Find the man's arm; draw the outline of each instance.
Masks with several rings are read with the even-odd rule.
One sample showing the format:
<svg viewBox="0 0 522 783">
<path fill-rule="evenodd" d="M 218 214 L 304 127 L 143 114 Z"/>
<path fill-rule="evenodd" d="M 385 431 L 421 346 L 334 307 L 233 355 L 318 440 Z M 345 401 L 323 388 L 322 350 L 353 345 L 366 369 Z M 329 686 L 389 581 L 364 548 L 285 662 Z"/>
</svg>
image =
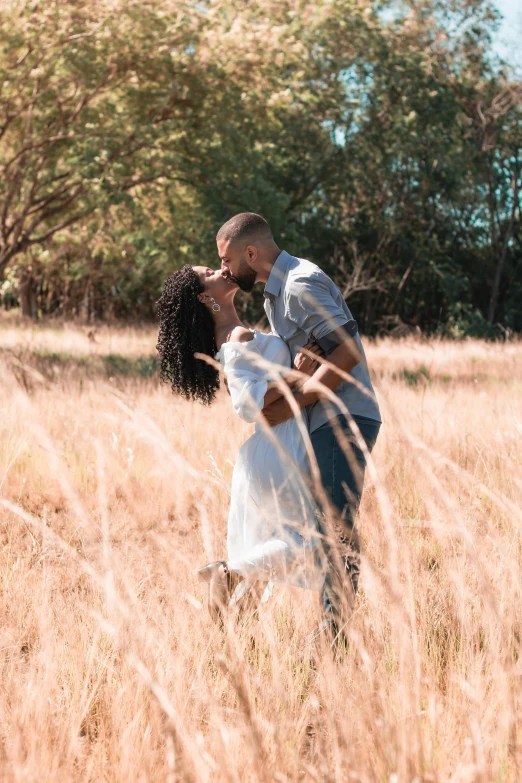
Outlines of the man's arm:
<svg viewBox="0 0 522 783">
<path fill-rule="evenodd" d="M 336 372 L 336 367 L 343 373 L 349 373 L 362 359 L 360 352 L 354 339 L 348 336 L 337 345 L 326 358 L 327 364 L 322 364 L 310 378 L 306 380 L 299 390 L 295 391 L 293 396 L 299 408 L 303 408 L 316 402 L 322 397 L 321 385 L 334 392 L 343 379 L 342 375 Z M 274 426 L 293 417 L 294 413 L 285 397 L 282 397 L 263 409 L 263 414 L 269 426 Z"/>
<path fill-rule="evenodd" d="M 294 396 L 299 407 L 305 407 L 317 401 L 320 397 L 319 384 L 334 392 L 342 380 L 342 375 L 335 371 L 336 367 L 343 373 L 349 373 L 363 359 L 354 338 L 358 333 L 356 321 L 347 320 L 346 310 L 332 297 L 332 284 L 323 273 L 303 277 L 293 281 L 287 295 L 286 308 L 289 318 L 307 335 L 309 340 L 313 340 L 322 348 L 327 359 L 328 365 L 322 364 L 312 376 Z M 284 398 L 263 409 L 267 420 L 272 426 L 293 416 L 290 407 Z"/>
</svg>

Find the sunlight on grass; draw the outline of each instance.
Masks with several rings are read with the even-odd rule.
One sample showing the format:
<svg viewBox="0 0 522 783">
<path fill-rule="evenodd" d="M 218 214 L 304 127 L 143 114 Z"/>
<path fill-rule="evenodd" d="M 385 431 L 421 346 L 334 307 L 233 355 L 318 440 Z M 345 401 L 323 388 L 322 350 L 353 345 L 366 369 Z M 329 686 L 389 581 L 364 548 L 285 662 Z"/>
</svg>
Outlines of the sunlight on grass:
<svg viewBox="0 0 522 783">
<path fill-rule="evenodd" d="M 522 472 L 522 343 L 378 341 L 367 346 L 385 421 L 374 455 L 378 484 L 367 481 L 360 519 L 363 552 L 362 587 L 348 633 L 350 646 L 336 658 L 328 650 L 305 643 L 319 616 L 314 593 L 279 586 L 272 601 L 221 634 L 206 615 L 206 593 L 193 573 L 205 561 L 223 555 L 231 469 L 238 447 L 251 430 L 234 415 L 225 393 L 212 408 L 183 403 L 158 383 L 154 373 L 154 330 L 102 328 L 92 335 L 74 327 L 29 329 L 7 324 L 0 328 L 0 524 L 3 603 L 1 639 L 2 685 L 0 689 L 3 779 L 50 781 L 336 781 L 518 781 L 522 778 L 520 676 Z"/>
</svg>

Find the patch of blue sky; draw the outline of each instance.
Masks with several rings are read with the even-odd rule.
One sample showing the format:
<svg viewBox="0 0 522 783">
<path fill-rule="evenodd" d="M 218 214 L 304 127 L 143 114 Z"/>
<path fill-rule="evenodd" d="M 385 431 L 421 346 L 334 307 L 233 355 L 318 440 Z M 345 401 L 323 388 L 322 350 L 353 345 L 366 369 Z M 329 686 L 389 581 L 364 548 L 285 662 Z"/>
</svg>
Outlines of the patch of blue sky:
<svg viewBox="0 0 522 783">
<path fill-rule="evenodd" d="M 365 75 L 360 68 L 355 65 L 340 72 L 339 77 L 343 84 L 346 95 L 345 105 L 346 109 L 343 117 L 336 122 L 326 121 L 323 125 L 331 131 L 333 141 L 340 146 L 345 146 L 350 136 L 355 135 L 360 128 L 361 121 L 365 118 L 368 105 L 369 85 L 373 79 L 369 66 Z"/>
<path fill-rule="evenodd" d="M 497 30 L 492 32 L 492 41 L 493 51 L 510 66 L 516 71 L 518 77 L 522 76 L 522 0 L 491 0 L 493 8 L 499 12 Z M 392 0 L 383 4 L 379 13 L 382 19 L 387 23 L 391 23 L 409 11 L 411 6 L 403 0 Z M 448 33 L 457 32 L 454 26 L 456 19 L 445 18 L 445 25 Z M 473 16 L 471 13 L 467 20 L 467 24 L 473 25 Z M 462 25 L 462 16 L 460 21 Z"/>
<path fill-rule="evenodd" d="M 494 0 L 493 5 L 498 12 L 497 30 L 492 30 L 492 51 L 513 69 L 516 77 L 522 78 L 522 0 Z M 365 78 L 361 78 L 361 70 L 354 66 L 342 72 L 340 77 L 344 84 L 348 100 L 349 110 L 345 119 L 341 124 L 328 121 L 323 124 L 330 129 L 334 142 L 340 146 L 345 146 L 350 136 L 358 131 L 368 105 L 368 86 L 372 78 L 371 72 L 367 73 Z M 385 23 L 392 24 L 410 11 L 409 4 L 401 0 L 392 0 L 382 4 L 379 14 Z M 458 30 L 461 34 L 464 27 L 474 25 L 473 14 L 466 18 L 445 19 L 445 26 L 450 35 Z"/>
<path fill-rule="evenodd" d="M 510 65 L 514 68 L 518 77 L 522 78 L 522 0 L 496 0 L 495 4 L 502 17 L 497 33 L 494 36 L 494 43 L 495 51 Z"/>
</svg>

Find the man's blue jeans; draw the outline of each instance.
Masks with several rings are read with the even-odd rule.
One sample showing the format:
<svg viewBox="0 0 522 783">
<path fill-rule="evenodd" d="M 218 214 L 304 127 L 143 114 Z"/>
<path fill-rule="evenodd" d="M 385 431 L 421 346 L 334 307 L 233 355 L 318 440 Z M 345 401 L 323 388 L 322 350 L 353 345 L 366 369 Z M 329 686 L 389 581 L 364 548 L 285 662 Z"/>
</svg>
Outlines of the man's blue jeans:
<svg viewBox="0 0 522 783">
<path fill-rule="evenodd" d="M 311 433 L 311 442 L 314 450 L 327 500 L 326 506 L 318 499 L 326 518 L 332 516 L 327 512 L 333 508 L 335 519 L 330 529 L 324 531 L 326 552 L 329 563 L 323 594 L 323 607 L 327 616 L 335 620 L 340 620 L 342 600 L 348 597 L 342 594 L 347 588 L 357 593 L 360 567 L 360 548 L 356 525 L 356 518 L 362 495 L 366 462 L 363 452 L 356 444 L 346 416 L 340 416 Z M 369 451 L 373 450 L 380 428 L 380 423 L 371 419 L 356 416 L 352 418 L 357 425 Z M 337 540 L 332 540 L 332 531 Z M 341 569 L 335 566 L 340 563 Z"/>
</svg>

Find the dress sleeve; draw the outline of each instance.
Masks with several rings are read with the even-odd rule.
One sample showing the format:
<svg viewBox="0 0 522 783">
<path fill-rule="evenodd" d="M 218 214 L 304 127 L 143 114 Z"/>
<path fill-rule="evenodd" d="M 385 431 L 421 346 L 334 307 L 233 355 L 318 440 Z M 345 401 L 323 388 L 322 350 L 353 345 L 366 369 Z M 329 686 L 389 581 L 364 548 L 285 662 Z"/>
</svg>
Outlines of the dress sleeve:
<svg viewBox="0 0 522 783">
<path fill-rule="evenodd" d="M 262 357 L 253 345 L 251 348 L 248 342 L 243 345 L 229 344 L 224 346 L 224 370 L 234 410 L 245 422 L 252 423 L 257 420 L 264 405 L 264 398 L 266 394 L 268 385 L 268 376 L 266 368 L 262 366 Z"/>
</svg>

